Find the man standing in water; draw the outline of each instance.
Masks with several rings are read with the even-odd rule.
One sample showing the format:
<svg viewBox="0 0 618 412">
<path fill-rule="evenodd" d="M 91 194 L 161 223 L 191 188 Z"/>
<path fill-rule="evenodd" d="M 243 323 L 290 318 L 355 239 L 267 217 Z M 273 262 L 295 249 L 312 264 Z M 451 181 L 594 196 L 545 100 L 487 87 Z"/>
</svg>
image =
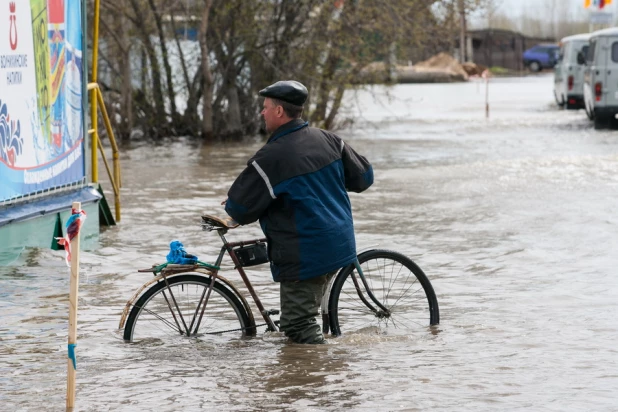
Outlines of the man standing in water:
<svg viewBox="0 0 618 412">
<path fill-rule="evenodd" d="M 356 250 L 351 207 L 347 191 L 362 192 L 373 184 L 373 172 L 371 164 L 334 134 L 327 131 L 311 127 L 300 117 L 308 94 L 305 86 L 296 81 L 280 81 L 258 92 L 265 98 L 262 112 L 267 132 L 272 134 L 266 144 L 248 161 L 247 166 L 229 189 L 225 211 L 240 224 L 248 224 L 259 220 L 268 241 L 268 251 L 273 279 L 280 284 L 281 311 L 280 328 L 293 341 L 299 343 L 325 343 L 321 329 L 315 319 L 319 312 L 321 300 L 329 281 L 338 269 L 351 263 L 356 259 Z"/>
</svg>

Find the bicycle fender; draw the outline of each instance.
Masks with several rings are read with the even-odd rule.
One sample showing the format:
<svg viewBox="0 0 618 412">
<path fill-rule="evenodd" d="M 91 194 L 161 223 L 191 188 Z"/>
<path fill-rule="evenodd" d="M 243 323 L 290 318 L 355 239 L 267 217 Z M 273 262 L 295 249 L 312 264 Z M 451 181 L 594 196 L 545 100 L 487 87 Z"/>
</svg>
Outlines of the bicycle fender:
<svg viewBox="0 0 618 412">
<path fill-rule="evenodd" d="M 359 250 L 357 250 L 357 256 L 359 256 L 364 253 L 378 248 L 381 245 L 379 244 L 374 244 L 363 248 Z"/>
</svg>

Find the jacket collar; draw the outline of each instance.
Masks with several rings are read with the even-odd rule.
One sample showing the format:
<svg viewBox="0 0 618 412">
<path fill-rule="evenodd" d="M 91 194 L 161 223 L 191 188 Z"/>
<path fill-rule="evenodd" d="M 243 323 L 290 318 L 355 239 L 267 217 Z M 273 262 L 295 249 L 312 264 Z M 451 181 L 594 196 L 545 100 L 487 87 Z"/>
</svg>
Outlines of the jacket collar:
<svg viewBox="0 0 618 412">
<path fill-rule="evenodd" d="M 308 122 L 304 120 L 299 118 L 300 119 L 294 119 L 282 125 L 272 133 L 270 137 L 267 142 L 268 143 L 272 142 L 285 135 L 304 127 L 308 126 Z"/>
</svg>

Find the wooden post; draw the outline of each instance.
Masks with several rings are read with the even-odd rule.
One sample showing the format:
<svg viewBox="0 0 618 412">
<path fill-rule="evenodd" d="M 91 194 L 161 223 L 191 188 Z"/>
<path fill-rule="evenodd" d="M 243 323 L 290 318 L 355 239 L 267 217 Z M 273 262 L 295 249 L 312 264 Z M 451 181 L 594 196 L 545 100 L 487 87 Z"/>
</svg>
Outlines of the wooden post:
<svg viewBox="0 0 618 412">
<path fill-rule="evenodd" d="M 489 119 L 489 103 L 488 99 L 489 79 L 489 73 L 486 69 L 483 73 L 483 77 L 485 78 L 486 84 L 485 103 L 485 115 L 486 119 Z"/>
<path fill-rule="evenodd" d="M 75 348 L 77 337 L 77 312 L 78 300 L 79 268 L 80 237 L 79 233 L 71 240 L 70 245 L 71 255 L 69 308 L 68 354 L 67 365 L 68 366 L 67 385 L 66 412 L 71 412 L 74 410 L 75 396 L 76 373 L 75 354 Z M 73 202 L 72 207 L 75 213 L 81 213 L 81 202 Z"/>
</svg>

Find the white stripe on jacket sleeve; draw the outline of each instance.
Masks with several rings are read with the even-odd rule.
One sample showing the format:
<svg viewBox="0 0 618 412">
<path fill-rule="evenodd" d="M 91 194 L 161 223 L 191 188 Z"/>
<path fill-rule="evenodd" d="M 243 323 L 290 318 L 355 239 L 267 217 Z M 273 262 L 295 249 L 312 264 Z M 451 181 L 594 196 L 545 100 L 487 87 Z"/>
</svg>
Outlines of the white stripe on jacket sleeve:
<svg viewBox="0 0 618 412">
<path fill-rule="evenodd" d="M 268 177 L 261 167 L 258 165 L 256 161 L 253 161 L 252 164 L 254 166 L 265 182 L 269 191 L 270 195 L 273 199 L 276 199 L 274 192 Z"/>
</svg>

